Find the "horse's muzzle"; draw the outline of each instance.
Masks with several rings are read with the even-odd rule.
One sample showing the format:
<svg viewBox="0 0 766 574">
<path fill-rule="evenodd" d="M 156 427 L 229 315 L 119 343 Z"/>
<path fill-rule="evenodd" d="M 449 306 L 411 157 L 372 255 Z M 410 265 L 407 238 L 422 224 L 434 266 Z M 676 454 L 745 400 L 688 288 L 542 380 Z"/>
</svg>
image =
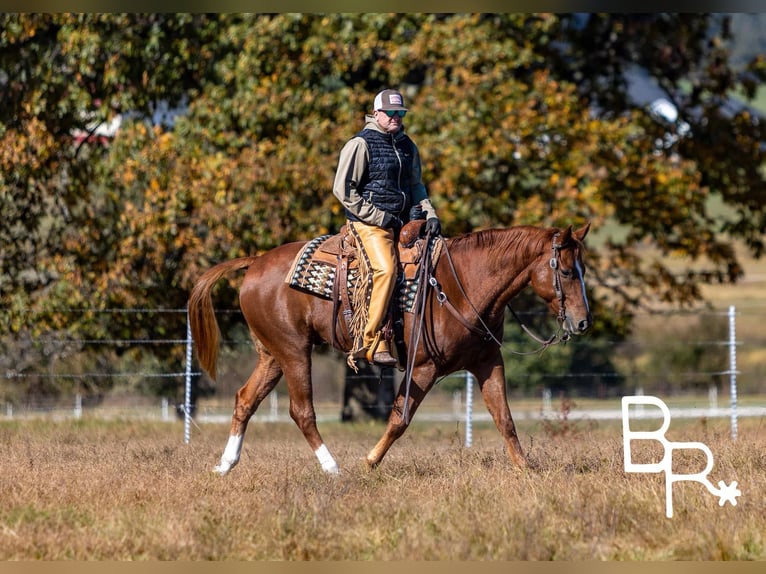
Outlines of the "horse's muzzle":
<svg viewBox="0 0 766 574">
<path fill-rule="evenodd" d="M 564 324 L 564 329 L 566 333 L 571 334 L 580 335 L 586 332 L 592 324 L 592 318 L 589 314 L 586 318 L 579 319 L 579 320 L 567 315 Z"/>
</svg>

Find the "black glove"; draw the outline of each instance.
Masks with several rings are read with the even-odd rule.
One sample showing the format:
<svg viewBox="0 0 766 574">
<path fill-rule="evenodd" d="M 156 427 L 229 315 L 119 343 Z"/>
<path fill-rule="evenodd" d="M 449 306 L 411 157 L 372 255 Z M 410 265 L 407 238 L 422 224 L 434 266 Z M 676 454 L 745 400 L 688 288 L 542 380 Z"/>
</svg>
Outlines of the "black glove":
<svg viewBox="0 0 766 574">
<path fill-rule="evenodd" d="M 383 219 L 382 226 L 384 229 L 388 229 L 399 230 L 403 226 L 402 220 L 398 217 L 387 212 Z"/>
<path fill-rule="evenodd" d="M 424 231 L 426 234 L 430 234 L 432 236 L 437 236 L 441 234 L 441 227 L 440 220 L 436 217 L 432 217 L 427 219 Z"/>
<path fill-rule="evenodd" d="M 420 204 L 417 204 L 410 209 L 409 214 L 409 218 L 408 216 L 409 221 L 413 221 L 426 218 L 426 215 L 422 208 Z"/>
</svg>

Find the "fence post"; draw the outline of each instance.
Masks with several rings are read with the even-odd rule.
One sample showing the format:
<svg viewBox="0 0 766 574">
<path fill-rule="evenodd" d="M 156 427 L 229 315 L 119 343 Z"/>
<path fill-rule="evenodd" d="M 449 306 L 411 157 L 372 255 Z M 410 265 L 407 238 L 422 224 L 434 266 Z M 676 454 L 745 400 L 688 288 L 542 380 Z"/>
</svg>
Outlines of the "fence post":
<svg viewBox="0 0 766 574">
<path fill-rule="evenodd" d="M 544 387 L 542 391 L 542 410 L 545 417 L 549 416 L 552 412 L 552 393 L 549 387 Z"/>
<path fill-rule="evenodd" d="M 82 415 L 82 397 L 78 392 L 75 397 L 74 416 L 75 419 L 80 419 Z"/>
<path fill-rule="evenodd" d="M 731 305 L 729 308 L 729 337 L 730 365 L 729 369 L 730 379 L 730 394 L 731 416 L 731 435 L 733 440 L 737 439 L 738 432 L 737 409 L 737 390 L 736 375 L 737 371 L 736 352 L 736 317 L 735 306 Z"/>
<path fill-rule="evenodd" d="M 473 375 L 469 372 L 465 370 L 466 388 L 466 422 L 465 445 L 467 447 L 472 447 L 472 414 L 473 392 Z"/>
<path fill-rule="evenodd" d="M 276 390 L 273 390 L 269 396 L 270 402 L 270 413 L 269 420 L 276 422 L 278 421 L 278 394 Z"/>
<path fill-rule="evenodd" d="M 714 383 L 709 386 L 708 396 L 709 402 L 709 407 L 711 411 L 717 410 L 718 406 L 718 393 L 717 388 Z"/>
<path fill-rule="evenodd" d="M 186 317 L 187 329 L 186 355 L 185 376 L 185 389 L 184 412 L 184 443 L 189 444 L 190 440 L 191 418 L 191 393 L 192 375 L 191 371 L 192 357 L 192 344 L 193 344 L 190 324 L 188 306 L 187 309 Z"/>
<path fill-rule="evenodd" d="M 460 413 L 462 409 L 462 392 L 457 390 L 452 392 L 452 396 L 453 412 L 455 417 L 459 417 Z"/>
</svg>

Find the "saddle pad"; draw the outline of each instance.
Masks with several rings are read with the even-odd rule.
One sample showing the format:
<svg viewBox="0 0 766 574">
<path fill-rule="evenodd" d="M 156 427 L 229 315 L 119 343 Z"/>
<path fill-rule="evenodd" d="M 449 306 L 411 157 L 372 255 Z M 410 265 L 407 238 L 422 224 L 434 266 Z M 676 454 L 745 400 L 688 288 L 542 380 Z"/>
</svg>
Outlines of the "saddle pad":
<svg viewBox="0 0 766 574">
<path fill-rule="evenodd" d="M 291 287 L 315 294 L 327 299 L 331 299 L 335 272 L 335 264 L 313 258 L 321 243 L 333 236 L 328 234 L 315 238 L 307 243 L 297 255 L 285 280 Z"/>
<path fill-rule="evenodd" d="M 284 281 L 291 287 L 314 295 L 331 301 L 336 270 L 336 263 L 327 261 L 315 256 L 323 243 L 333 236 L 329 235 L 323 235 L 308 242 L 297 255 Z M 394 295 L 401 310 L 412 314 L 418 287 L 417 277 L 411 279 L 403 278 L 401 274 L 396 284 Z M 348 272 L 347 288 L 351 289 L 356 281 L 359 274 L 357 267 L 351 267 Z"/>
</svg>

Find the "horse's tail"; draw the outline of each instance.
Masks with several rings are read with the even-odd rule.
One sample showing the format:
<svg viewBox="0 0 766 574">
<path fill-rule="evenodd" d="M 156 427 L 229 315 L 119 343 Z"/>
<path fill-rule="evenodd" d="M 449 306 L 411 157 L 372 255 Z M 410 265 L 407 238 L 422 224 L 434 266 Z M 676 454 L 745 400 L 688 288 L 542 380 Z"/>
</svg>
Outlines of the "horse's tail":
<svg viewBox="0 0 766 574">
<path fill-rule="evenodd" d="M 190 324 L 193 340 L 196 345 L 198 358 L 203 369 L 215 380 L 216 376 L 216 367 L 220 332 L 212 304 L 211 291 L 215 283 L 227 273 L 249 267 L 257 258 L 257 256 L 249 256 L 235 259 L 218 264 L 207 271 L 200 277 L 192 289 L 188 303 L 188 309 Z"/>
</svg>

